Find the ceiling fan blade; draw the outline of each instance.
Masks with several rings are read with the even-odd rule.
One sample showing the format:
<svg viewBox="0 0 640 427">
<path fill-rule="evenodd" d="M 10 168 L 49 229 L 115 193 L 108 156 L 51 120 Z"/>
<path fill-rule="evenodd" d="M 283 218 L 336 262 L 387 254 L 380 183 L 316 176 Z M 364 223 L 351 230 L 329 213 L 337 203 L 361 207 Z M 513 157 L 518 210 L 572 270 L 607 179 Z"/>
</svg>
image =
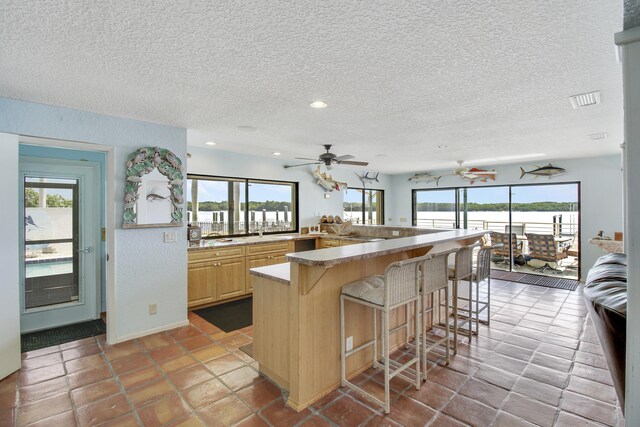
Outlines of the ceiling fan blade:
<svg viewBox="0 0 640 427">
<path fill-rule="evenodd" d="M 293 165 L 284 165 L 284 168 L 289 168 L 302 166 L 314 164 L 321 164 L 321 162 L 311 162 L 313 163 L 308 163 Z"/>
<path fill-rule="evenodd" d="M 316 158 L 309 158 L 295 157 L 295 159 L 306 160 L 320 161 Z"/>
<path fill-rule="evenodd" d="M 367 162 L 355 161 L 337 161 L 336 163 L 340 164 L 351 165 L 362 166 L 366 166 L 370 163 Z"/>
<path fill-rule="evenodd" d="M 344 156 L 339 156 L 334 158 L 334 160 L 339 161 L 349 160 L 354 158 L 354 156 L 350 155 L 342 155 Z"/>
</svg>

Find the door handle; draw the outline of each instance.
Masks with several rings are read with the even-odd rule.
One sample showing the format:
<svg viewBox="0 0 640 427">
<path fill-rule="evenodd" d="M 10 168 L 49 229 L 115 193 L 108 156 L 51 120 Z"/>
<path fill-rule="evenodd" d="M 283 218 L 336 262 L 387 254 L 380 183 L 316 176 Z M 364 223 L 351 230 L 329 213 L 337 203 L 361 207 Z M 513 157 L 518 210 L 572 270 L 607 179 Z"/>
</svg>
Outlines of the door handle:
<svg viewBox="0 0 640 427">
<path fill-rule="evenodd" d="M 93 248 L 91 247 L 87 247 L 85 248 L 76 250 L 80 253 L 91 253 L 93 252 Z"/>
</svg>

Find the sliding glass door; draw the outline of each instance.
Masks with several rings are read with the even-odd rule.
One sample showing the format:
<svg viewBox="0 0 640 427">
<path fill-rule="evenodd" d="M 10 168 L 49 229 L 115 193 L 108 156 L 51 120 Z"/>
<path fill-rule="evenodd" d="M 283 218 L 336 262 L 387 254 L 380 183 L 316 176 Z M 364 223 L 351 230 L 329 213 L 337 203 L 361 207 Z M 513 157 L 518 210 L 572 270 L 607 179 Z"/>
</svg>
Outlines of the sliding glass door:
<svg viewBox="0 0 640 427">
<path fill-rule="evenodd" d="M 427 228 L 464 229 L 482 229 L 492 233 L 491 242 L 504 244 L 503 249 L 494 251 L 491 268 L 509 271 L 558 276 L 575 279 L 579 279 L 579 248 L 580 244 L 579 225 L 579 183 L 546 183 L 503 186 L 466 187 L 445 189 L 413 190 L 413 224 Z"/>
</svg>

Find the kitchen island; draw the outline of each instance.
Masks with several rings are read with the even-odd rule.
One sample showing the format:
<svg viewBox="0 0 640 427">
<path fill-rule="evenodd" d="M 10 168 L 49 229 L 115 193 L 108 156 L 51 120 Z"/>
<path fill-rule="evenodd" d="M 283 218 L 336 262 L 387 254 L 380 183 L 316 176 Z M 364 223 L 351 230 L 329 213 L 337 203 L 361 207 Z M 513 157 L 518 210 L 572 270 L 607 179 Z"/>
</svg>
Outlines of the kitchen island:
<svg viewBox="0 0 640 427">
<path fill-rule="evenodd" d="M 392 262 L 423 255 L 431 251 L 441 251 L 477 242 L 486 231 L 453 230 L 430 234 L 289 254 L 285 255 L 288 263 L 252 269 L 253 293 L 253 316 L 254 358 L 258 361 L 260 371 L 290 393 L 287 404 L 298 412 L 340 386 L 340 336 L 339 295 L 344 284 L 375 274 L 383 274 L 386 266 Z M 372 338 L 373 332 L 370 308 L 346 303 L 346 337 L 353 336 L 353 348 Z M 348 376 L 354 376 L 371 366 L 372 350 L 358 352 L 349 359 L 347 365 Z M 401 308 L 392 313 L 392 323 L 400 323 L 408 313 Z M 397 344 L 403 337 L 398 333 L 390 343 Z"/>
</svg>

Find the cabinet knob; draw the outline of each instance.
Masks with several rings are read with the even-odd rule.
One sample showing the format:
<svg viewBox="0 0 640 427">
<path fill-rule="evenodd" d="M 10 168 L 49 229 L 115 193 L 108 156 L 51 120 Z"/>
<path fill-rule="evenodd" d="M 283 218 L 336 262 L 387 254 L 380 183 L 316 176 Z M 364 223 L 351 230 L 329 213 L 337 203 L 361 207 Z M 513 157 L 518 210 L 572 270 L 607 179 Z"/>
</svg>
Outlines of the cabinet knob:
<svg viewBox="0 0 640 427">
<path fill-rule="evenodd" d="M 215 253 L 216 256 L 220 256 L 220 253 L 218 252 Z"/>
</svg>

